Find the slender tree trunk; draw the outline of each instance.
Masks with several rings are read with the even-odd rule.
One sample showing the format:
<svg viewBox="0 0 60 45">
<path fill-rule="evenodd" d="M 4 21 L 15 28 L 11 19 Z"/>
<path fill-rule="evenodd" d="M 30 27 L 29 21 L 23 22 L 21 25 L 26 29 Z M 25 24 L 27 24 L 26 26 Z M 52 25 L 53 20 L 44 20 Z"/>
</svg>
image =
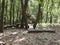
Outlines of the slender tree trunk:
<svg viewBox="0 0 60 45">
<path fill-rule="evenodd" d="M 48 10 L 48 6 L 49 2 L 47 2 L 47 8 L 46 19 L 46 24 L 48 21 L 48 12 L 49 14 Z"/>
<path fill-rule="evenodd" d="M 7 24 L 8 16 L 7 17 L 7 12 L 8 0 L 6 0 L 6 4 L 5 9 L 6 10 L 5 17 L 5 24 Z"/>
<path fill-rule="evenodd" d="M 21 2 L 22 14 L 21 26 L 21 28 L 24 28 L 24 22 L 23 15 L 24 17 L 23 12 L 23 8 L 24 4 L 23 6 L 23 0 L 21 0 Z"/>
<path fill-rule="evenodd" d="M 36 21 L 33 26 L 34 28 L 34 30 L 37 24 L 37 21 L 38 23 L 40 18 L 41 12 L 40 6 L 41 8 L 40 2 L 39 5 L 38 12 L 37 16 Z"/>
<path fill-rule="evenodd" d="M 50 17 L 50 23 L 52 23 L 52 14 Z"/>
<path fill-rule="evenodd" d="M 48 21 L 48 12 L 47 10 L 46 19 L 46 24 Z"/>
<path fill-rule="evenodd" d="M 2 9 L 0 17 L 0 32 L 3 32 L 3 20 L 4 10 L 5 0 L 2 0 Z"/>
<path fill-rule="evenodd" d="M 13 1 L 13 27 L 14 25 L 14 12 L 15 14 L 14 9 L 15 9 L 14 6 L 15 3 L 14 0 Z"/>
<path fill-rule="evenodd" d="M 51 0 L 52 5 L 51 3 L 50 14 L 51 14 L 50 17 L 50 23 L 52 23 L 52 10 L 53 4 L 53 0 Z"/>
<path fill-rule="evenodd" d="M 19 12 L 17 8 L 17 13 L 16 22 L 18 22 L 18 13 L 19 15 L 18 11 Z"/>
<path fill-rule="evenodd" d="M 39 4 L 38 7 L 39 5 L 38 12 L 36 19 L 36 20 L 33 26 L 35 30 L 37 24 L 42 17 L 41 5 L 39 2 Z"/>
<path fill-rule="evenodd" d="M 10 26 L 12 24 L 11 19 L 12 21 L 12 0 L 10 0 Z"/>
</svg>

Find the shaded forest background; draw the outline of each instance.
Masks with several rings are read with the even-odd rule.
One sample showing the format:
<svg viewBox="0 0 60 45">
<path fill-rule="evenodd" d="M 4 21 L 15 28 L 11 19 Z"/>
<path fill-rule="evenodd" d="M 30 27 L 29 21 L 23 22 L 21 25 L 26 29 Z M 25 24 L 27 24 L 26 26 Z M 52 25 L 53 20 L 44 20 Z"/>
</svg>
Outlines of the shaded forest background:
<svg viewBox="0 0 60 45">
<path fill-rule="evenodd" d="M 60 21 L 60 0 L 0 0 L 0 27 L 2 31 L 4 26 L 2 25 L 8 25 L 17 26 L 15 25 L 20 24 L 22 29 L 23 27 L 24 29 L 24 25 L 26 30 L 28 28 L 28 24 L 33 24 L 34 29 L 35 28 L 38 22 L 39 27 L 41 24 L 49 24 L 47 25 L 52 24 L 52 25 L 56 23 L 59 25 Z"/>
</svg>

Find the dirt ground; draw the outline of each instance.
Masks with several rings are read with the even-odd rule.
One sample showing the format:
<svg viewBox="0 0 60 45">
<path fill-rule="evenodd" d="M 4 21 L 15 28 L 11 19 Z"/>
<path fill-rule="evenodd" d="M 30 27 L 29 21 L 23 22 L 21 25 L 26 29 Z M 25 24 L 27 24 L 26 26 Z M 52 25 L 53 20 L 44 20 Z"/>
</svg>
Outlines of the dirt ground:
<svg viewBox="0 0 60 45">
<path fill-rule="evenodd" d="M 60 45 L 60 33 L 57 29 L 56 32 L 57 33 L 44 33 L 46 32 L 40 33 L 26 33 L 29 31 L 22 29 L 8 29 L 3 31 L 5 32 L 2 34 L 0 34 L 0 43 L 5 43 L 7 45 Z"/>
</svg>

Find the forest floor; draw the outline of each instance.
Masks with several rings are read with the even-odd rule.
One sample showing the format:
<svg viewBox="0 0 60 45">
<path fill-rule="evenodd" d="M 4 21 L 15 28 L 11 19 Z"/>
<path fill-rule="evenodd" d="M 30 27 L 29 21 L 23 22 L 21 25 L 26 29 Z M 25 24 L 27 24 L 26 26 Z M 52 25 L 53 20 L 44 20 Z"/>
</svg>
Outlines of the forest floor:
<svg viewBox="0 0 60 45">
<path fill-rule="evenodd" d="M 60 45 L 60 34 L 59 30 L 54 30 L 57 32 L 55 33 L 47 33 L 49 32 L 45 33 L 47 32 L 39 33 L 28 33 L 27 34 L 28 30 L 20 29 L 8 29 L 3 31 L 5 32 L 3 33 L 1 33 L 0 36 L 0 43 L 6 43 L 6 45 Z"/>
</svg>

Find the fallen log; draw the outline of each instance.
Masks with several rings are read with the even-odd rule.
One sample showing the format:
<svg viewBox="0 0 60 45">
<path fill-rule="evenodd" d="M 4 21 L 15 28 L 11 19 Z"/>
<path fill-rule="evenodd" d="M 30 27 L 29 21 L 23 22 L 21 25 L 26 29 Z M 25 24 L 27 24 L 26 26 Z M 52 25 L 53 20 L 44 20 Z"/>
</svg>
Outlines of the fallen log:
<svg viewBox="0 0 60 45">
<path fill-rule="evenodd" d="M 55 30 L 29 30 L 28 33 L 44 33 L 42 32 L 51 33 L 55 33 Z"/>
</svg>

